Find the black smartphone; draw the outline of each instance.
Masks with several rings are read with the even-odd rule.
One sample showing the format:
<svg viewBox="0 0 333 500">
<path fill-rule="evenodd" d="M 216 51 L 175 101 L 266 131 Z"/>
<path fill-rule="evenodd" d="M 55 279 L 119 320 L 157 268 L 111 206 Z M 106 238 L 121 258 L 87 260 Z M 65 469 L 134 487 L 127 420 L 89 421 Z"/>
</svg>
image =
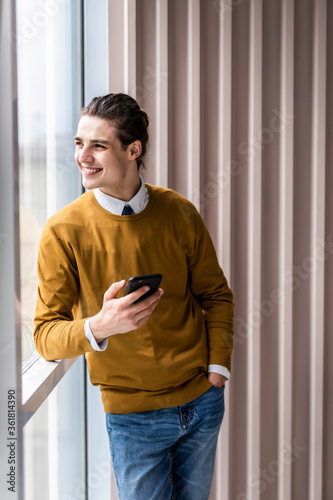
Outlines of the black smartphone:
<svg viewBox="0 0 333 500">
<path fill-rule="evenodd" d="M 151 275 L 147 275 L 132 277 L 129 280 L 125 290 L 124 296 L 125 296 L 134 291 L 146 285 L 150 287 L 150 290 L 147 292 L 137 300 L 133 303 L 136 303 L 144 299 L 157 291 L 159 287 L 160 283 L 162 279 L 162 274 L 153 274 Z"/>
</svg>

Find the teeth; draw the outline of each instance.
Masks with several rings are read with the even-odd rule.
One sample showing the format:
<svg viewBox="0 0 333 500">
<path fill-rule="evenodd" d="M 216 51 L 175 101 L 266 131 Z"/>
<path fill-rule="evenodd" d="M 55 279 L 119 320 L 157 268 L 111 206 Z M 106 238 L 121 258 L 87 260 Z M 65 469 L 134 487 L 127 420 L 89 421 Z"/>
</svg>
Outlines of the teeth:
<svg viewBox="0 0 333 500">
<path fill-rule="evenodd" d="M 96 169 L 84 167 L 83 170 L 90 173 L 94 173 L 99 171 L 101 169 Z"/>
</svg>

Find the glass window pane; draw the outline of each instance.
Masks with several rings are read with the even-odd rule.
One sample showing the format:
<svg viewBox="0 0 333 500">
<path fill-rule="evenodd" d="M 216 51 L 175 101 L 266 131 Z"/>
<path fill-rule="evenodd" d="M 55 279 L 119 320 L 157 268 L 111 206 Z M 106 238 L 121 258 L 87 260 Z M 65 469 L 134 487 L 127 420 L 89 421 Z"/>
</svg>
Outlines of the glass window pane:
<svg viewBox="0 0 333 500">
<path fill-rule="evenodd" d="M 17 0 L 18 115 L 20 180 L 20 229 L 21 251 L 21 304 L 22 326 L 22 355 L 23 369 L 26 369 L 36 356 L 33 344 L 33 322 L 37 285 L 36 263 L 39 239 L 42 227 L 50 216 L 63 206 L 79 196 L 82 192 L 80 175 L 74 160 L 73 138 L 81 105 L 81 51 L 80 2 L 59 1 L 47 2 Z"/>
<path fill-rule="evenodd" d="M 108 32 L 107 28 L 108 18 L 108 4 L 107 0 L 99 0 L 98 5 L 98 9 L 96 9 L 96 0 L 85 0 L 84 4 L 85 6 L 85 76 L 84 80 L 85 84 L 85 104 L 88 104 L 94 97 L 104 95 L 108 93 L 108 64 L 105 63 L 108 59 Z"/>
</svg>

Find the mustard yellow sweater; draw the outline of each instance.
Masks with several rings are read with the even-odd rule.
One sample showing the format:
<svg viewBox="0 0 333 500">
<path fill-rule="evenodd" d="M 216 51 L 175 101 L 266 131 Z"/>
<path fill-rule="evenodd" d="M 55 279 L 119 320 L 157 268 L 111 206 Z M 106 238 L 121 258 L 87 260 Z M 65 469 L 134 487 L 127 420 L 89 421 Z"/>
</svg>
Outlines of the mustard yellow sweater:
<svg viewBox="0 0 333 500">
<path fill-rule="evenodd" d="M 203 394 L 210 386 L 206 374 L 208 364 L 218 364 L 230 368 L 233 339 L 233 298 L 226 280 L 219 266 L 211 239 L 199 214 L 192 204 L 176 192 L 146 184 L 149 194 L 149 203 L 141 213 L 129 216 L 112 215 L 98 204 L 92 191 L 86 193 L 50 218 L 42 232 L 38 261 L 39 288 L 36 308 L 34 337 L 37 350 L 47 361 L 85 354 L 92 384 L 100 386 L 105 411 L 112 413 L 128 413 L 163 408 L 183 404 Z M 137 330 L 128 333 L 110 336 L 105 352 L 95 352 L 85 336 L 84 327 L 85 319 L 94 315 L 101 309 L 105 292 L 113 282 L 133 276 L 161 273 L 164 294 L 149 320 Z"/>
</svg>

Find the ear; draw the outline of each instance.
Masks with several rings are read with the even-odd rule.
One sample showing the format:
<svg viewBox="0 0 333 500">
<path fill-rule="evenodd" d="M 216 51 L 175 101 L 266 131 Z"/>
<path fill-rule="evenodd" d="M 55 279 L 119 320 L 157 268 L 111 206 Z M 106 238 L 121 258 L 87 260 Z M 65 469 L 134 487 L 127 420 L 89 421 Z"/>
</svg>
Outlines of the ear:
<svg viewBox="0 0 333 500">
<path fill-rule="evenodd" d="M 142 145 L 140 140 L 136 140 L 131 144 L 129 145 L 130 159 L 131 160 L 135 160 L 141 155 L 142 151 Z"/>
</svg>

